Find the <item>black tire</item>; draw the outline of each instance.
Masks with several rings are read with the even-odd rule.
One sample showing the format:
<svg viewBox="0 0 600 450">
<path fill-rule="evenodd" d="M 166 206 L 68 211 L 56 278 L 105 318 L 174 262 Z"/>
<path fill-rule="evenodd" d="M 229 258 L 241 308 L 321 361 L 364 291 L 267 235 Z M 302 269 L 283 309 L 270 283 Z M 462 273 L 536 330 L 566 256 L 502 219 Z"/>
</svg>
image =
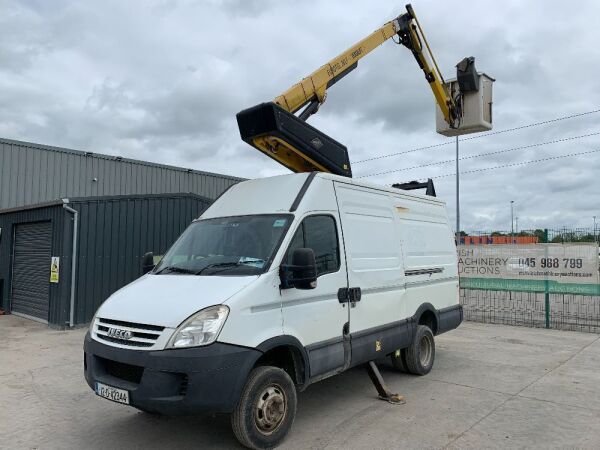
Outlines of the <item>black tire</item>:
<svg viewBox="0 0 600 450">
<path fill-rule="evenodd" d="M 393 368 L 399 372 L 408 373 L 408 369 L 406 365 L 406 349 L 398 350 L 390 355 Z"/>
<path fill-rule="evenodd" d="M 268 449 L 276 447 L 284 440 L 291 428 L 296 414 L 297 399 L 295 386 L 289 375 L 279 367 L 263 366 L 253 370 L 249 376 L 239 401 L 231 417 L 232 428 L 236 437 L 242 445 L 252 449 Z"/>
<path fill-rule="evenodd" d="M 160 416 L 163 415 L 159 413 L 151 410 L 149 410 L 139 407 L 136 406 L 135 408 L 141 412 L 152 416 Z"/>
<path fill-rule="evenodd" d="M 433 366 L 435 355 L 435 343 L 433 334 L 430 328 L 424 325 L 418 325 L 415 336 L 411 344 L 406 350 L 405 359 L 406 367 L 411 374 L 418 375 L 424 375 L 430 372 Z"/>
</svg>

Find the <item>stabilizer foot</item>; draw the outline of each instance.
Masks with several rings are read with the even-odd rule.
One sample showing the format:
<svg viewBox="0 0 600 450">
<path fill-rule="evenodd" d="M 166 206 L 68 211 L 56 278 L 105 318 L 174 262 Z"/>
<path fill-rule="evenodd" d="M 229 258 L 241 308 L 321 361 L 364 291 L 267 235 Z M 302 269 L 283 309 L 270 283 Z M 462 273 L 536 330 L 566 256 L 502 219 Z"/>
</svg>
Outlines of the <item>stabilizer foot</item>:
<svg viewBox="0 0 600 450">
<path fill-rule="evenodd" d="M 392 404 L 405 404 L 406 402 L 404 397 L 398 394 L 392 393 L 388 388 L 384 381 L 380 372 L 374 361 L 370 361 L 367 365 L 367 369 L 369 376 L 375 387 L 379 395 L 379 399 L 386 401 Z"/>
</svg>

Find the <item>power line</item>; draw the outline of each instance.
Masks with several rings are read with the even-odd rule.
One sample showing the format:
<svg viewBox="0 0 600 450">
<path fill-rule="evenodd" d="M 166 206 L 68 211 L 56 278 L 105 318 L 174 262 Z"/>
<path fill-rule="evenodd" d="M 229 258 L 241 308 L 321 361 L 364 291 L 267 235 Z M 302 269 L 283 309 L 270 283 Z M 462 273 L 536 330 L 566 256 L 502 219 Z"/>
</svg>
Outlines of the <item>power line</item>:
<svg viewBox="0 0 600 450">
<path fill-rule="evenodd" d="M 573 118 L 580 117 L 600 112 L 600 109 L 598 109 L 589 111 L 556 118 L 528 124 L 512 128 L 485 133 L 467 138 L 461 139 L 461 141 L 467 141 L 476 139 L 480 139 L 485 137 L 519 130 L 544 125 Z M 353 161 L 352 164 L 358 164 L 370 161 L 382 159 L 401 155 L 418 151 L 450 145 L 454 143 L 449 141 L 442 143 L 419 147 L 399 152 L 388 154 L 379 155 L 361 160 Z"/>
<path fill-rule="evenodd" d="M 463 157 L 459 158 L 459 161 L 500 154 L 521 150 L 552 144 L 574 140 L 592 136 L 600 135 L 600 131 L 592 133 L 576 136 L 549 141 L 532 144 L 516 147 L 473 155 Z M 414 166 L 403 168 L 390 170 L 356 177 L 357 178 L 363 178 L 410 170 L 455 162 L 457 159 L 447 159 L 449 160 L 438 161 Z"/>
<path fill-rule="evenodd" d="M 588 115 L 600 112 L 600 109 L 599 109 L 589 111 L 570 115 L 557 118 L 534 123 L 516 127 L 508 129 L 490 132 L 485 133 L 474 136 L 467 138 L 461 139 L 461 141 L 465 141 L 483 138 L 488 136 L 515 131 L 532 127 L 539 126 L 560 121 L 569 119 Z"/>
<path fill-rule="evenodd" d="M 466 171 L 461 171 L 460 174 L 467 174 L 486 171 L 499 169 L 517 166 L 526 165 L 542 162 L 553 160 L 562 159 L 570 157 L 578 156 L 600 152 L 600 149 L 596 149 L 588 151 L 561 155 L 550 157 L 527 161 L 496 166 L 493 166 L 484 168 L 474 169 Z M 431 178 L 441 178 L 453 176 L 456 176 L 456 173 L 449 173 L 447 174 L 430 177 Z"/>
<path fill-rule="evenodd" d="M 362 160 L 352 162 L 351 164 L 358 164 L 370 161 L 387 158 L 401 155 L 418 151 L 423 150 L 439 147 L 445 146 L 455 143 L 453 142 L 445 142 L 443 143 L 437 144 L 420 147 L 415 148 L 400 152 L 389 154 L 381 155 L 374 157 Z"/>
</svg>

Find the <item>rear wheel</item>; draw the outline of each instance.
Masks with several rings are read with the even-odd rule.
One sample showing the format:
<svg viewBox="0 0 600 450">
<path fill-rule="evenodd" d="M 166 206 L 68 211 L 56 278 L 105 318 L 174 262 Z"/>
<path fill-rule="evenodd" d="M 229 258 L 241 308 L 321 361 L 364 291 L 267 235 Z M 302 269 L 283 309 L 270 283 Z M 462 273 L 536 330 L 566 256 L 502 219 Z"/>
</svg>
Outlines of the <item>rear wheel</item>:
<svg viewBox="0 0 600 450">
<path fill-rule="evenodd" d="M 424 325 L 418 325 L 414 339 L 410 346 L 406 349 L 405 358 L 405 363 L 409 372 L 416 375 L 424 375 L 430 372 L 433 366 L 435 355 L 435 345 L 433 333 L 430 328 Z"/>
<path fill-rule="evenodd" d="M 251 372 L 238 403 L 231 417 L 232 427 L 235 435 L 242 445 L 252 449 L 262 449 L 275 447 L 283 441 L 290 430 L 295 417 L 297 401 L 294 383 L 288 374 L 280 368 L 268 366 L 263 366 L 255 369 Z"/>
</svg>

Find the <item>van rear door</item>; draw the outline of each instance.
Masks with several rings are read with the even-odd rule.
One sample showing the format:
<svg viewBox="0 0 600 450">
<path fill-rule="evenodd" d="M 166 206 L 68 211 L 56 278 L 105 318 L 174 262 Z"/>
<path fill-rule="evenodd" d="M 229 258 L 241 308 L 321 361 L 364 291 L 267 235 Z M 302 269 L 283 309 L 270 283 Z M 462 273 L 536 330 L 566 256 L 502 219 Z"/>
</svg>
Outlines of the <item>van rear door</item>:
<svg viewBox="0 0 600 450">
<path fill-rule="evenodd" d="M 350 332 L 352 351 L 352 365 L 371 360 L 394 351 L 410 341 L 410 328 L 404 318 L 403 299 L 405 291 L 405 284 L 401 242 L 399 236 L 398 223 L 390 195 L 384 192 L 335 181 L 336 194 L 341 218 L 347 264 L 350 300 Z M 356 301 L 356 289 L 360 287 L 360 300 Z"/>
</svg>

